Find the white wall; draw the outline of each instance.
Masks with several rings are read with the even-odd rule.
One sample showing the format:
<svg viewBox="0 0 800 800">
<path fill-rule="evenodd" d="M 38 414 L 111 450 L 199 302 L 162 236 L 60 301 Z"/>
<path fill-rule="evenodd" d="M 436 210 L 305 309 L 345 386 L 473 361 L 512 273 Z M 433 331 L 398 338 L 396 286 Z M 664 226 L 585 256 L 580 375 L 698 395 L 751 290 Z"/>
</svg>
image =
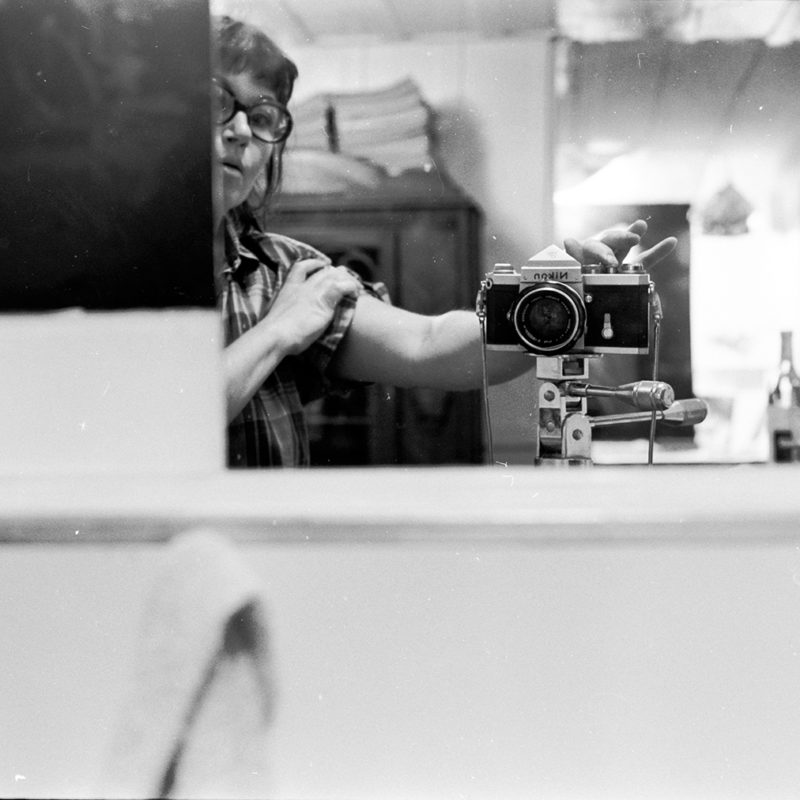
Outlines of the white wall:
<svg viewBox="0 0 800 800">
<path fill-rule="evenodd" d="M 483 208 L 486 216 L 484 254 L 487 262 L 525 259 L 552 241 L 552 44 L 545 35 L 517 39 L 485 40 L 450 38 L 430 41 L 332 46 L 328 45 L 288 49 L 301 72 L 294 97 L 298 102 L 318 92 L 373 90 L 411 76 L 438 116 L 443 162 L 440 166 Z"/>
<path fill-rule="evenodd" d="M 277 798 L 668 798 L 795 798 L 800 775 L 798 579 L 800 565 L 794 544 L 696 546 L 687 539 L 704 531 L 688 526 L 683 544 L 573 544 L 455 541 L 403 546 L 307 543 L 242 546 L 242 555 L 264 580 L 278 695 L 277 711 L 270 738 L 268 795 Z M 158 546 L 74 545 L 5 546 L 0 571 L 0 599 L 7 610 L 0 627 L 5 644 L 0 653 L 0 797 L 113 797 L 114 781 L 99 783 L 138 651 L 141 616 L 159 556 Z"/>
</svg>

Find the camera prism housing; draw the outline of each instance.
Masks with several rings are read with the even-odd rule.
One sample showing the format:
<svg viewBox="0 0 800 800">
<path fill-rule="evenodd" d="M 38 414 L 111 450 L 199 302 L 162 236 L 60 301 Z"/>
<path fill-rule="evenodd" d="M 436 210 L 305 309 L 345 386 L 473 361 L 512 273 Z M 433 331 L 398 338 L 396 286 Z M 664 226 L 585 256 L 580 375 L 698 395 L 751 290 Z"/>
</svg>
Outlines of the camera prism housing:
<svg viewBox="0 0 800 800">
<path fill-rule="evenodd" d="M 554 244 L 540 252 L 518 270 L 509 264 L 496 264 L 483 283 L 480 300 L 484 310 L 487 349 L 524 351 L 543 356 L 598 354 L 644 354 L 649 353 L 652 282 L 641 264 L 624 264 L 612 269 L 598 265 L 583 266 Z"/>
</svg>

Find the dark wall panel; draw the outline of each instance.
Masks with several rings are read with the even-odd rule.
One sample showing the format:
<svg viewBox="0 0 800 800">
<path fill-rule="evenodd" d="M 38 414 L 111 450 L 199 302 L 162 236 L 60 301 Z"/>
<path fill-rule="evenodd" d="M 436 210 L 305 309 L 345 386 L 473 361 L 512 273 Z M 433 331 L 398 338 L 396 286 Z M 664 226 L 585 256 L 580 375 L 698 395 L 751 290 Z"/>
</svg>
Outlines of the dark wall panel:
<svg viewBox="0 0 800 800">
<path fill-rule="evenodd" d="M 196 0 L 0 0 L 0 107 L 4 112 L 0 131 L 0 311 L 41 310 L 78 306 L 93 309 L 213 305 L 211 153 L 208 87 L 210 68 L 208 5 Z"/>
</svg>

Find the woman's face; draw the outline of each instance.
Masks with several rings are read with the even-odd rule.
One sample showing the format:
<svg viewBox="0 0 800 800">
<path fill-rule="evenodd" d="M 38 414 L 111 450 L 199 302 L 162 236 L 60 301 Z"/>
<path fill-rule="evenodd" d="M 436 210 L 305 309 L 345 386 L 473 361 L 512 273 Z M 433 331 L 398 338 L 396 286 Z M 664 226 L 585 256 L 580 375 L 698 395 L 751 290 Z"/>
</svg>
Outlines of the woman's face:
<svg viewBox="0 0 800 800">
<path fill-rule="evenodd" d="M 276 145 L 259 140 L 253 136 L 245 111 L 239 108 L 227 123 L 216 126 L 215 145 L 215 164 L 221 171 L 222 209 L 226 213 L 244 202 L 250 194 L 257 179 L 263 172 L 268 159 Z M 242 105 L 249 107 L 264 99 L 276 100 L 275 94 L 256 82 L 246 73 L 237 74 L 223 73 L 217 76 L 217 80 L 232 93 Z"/>
</svg>

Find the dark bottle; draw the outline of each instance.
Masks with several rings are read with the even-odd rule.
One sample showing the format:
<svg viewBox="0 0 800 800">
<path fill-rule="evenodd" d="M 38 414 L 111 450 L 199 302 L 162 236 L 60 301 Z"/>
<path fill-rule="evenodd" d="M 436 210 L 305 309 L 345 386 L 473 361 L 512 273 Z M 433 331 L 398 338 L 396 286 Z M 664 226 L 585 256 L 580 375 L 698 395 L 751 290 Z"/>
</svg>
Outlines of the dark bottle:
<svg viewBox="0 0 800 800">
<path fill-rule="evenodd" d="M 770 440 L 770 459 L 775 462 L 787 462 L 800 460 L 800 441 L 794 434 L 800 430 L 800 379 L 793 362 L 792 331 L 782 331 L 781 336 L 781 359 L 774 385 L 769 395 L 768 420 L 768 428 Z"/>
</svg>

